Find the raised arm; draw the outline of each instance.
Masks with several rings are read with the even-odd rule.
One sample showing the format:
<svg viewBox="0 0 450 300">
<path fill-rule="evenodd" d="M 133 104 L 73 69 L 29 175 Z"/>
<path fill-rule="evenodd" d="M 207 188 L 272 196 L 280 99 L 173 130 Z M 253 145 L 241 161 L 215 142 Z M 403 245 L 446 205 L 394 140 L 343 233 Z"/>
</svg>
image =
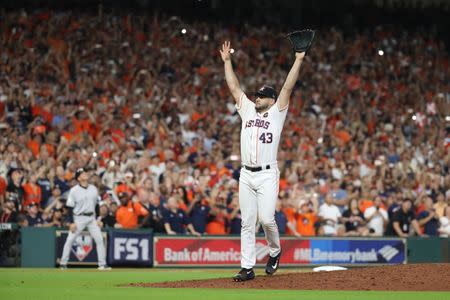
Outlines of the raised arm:
<svg viewBox="0 0 450 300">
<path fill-rule="evenodd" d="M 294 87 L 299 75 L 300 69 L 305 53 L 301 52 L 295 54 L 295 60 L 293 65 L 287 76 L 286 80 L 281 90 L 277 101 L 278 109 L 281 110 L 286 108 L 289 103 L 289 100 Z"/>
<path fill-rule="evenodd" d="M 225 41 L 222 46 L 222 48 L 220 51 L 221 57 L 224 63 L 225 76 L 227 84 L 229 88 L 232 95 L 236 102 L 238 102 L 243 92 L 240 87 L 239 81 L 238 80 L 233 70 L 230 51 L 231 49 L 231 45 L 229 41 Z"/>
</svg>

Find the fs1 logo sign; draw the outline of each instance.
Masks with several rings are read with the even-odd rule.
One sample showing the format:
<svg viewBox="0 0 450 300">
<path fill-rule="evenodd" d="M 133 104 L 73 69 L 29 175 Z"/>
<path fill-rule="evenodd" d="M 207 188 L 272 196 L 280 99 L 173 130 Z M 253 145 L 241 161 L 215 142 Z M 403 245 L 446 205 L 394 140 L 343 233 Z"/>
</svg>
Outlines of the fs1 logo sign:
<svg viewBox="0 0 450 300">
<path fill-rule="evenodd" d="M 116 230 L 110 230 L 110 246 L 108 250 L 109 264 L 113 265 L 132 266 L 152 266 L 152 252 L 151 246 L 153 235 L 151 231 L 138 231 Z"/>
<path fill-rule="evenodd" d="M 135 261 L 139 260 L 147 261 L 149 258 L 149 239 L 127 238 L 114 238 L 114 260 L 120 260 Z"/>
</svg>

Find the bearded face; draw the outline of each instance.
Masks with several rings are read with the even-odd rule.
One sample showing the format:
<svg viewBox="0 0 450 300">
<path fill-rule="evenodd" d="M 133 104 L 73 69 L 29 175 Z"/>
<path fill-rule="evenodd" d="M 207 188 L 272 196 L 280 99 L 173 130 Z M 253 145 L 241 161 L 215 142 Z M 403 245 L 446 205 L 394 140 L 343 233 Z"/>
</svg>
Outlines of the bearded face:
<svg viewBox="0 0 450 300">
<path fill-rule="evenodd" d="M 262 98 L 258 97 L 255 102 L 255 108 L 258 113 L 262 112 L 270 108 L 275 102 L 275 100 L 271 98 L 266 97 Z"/>
</svg>

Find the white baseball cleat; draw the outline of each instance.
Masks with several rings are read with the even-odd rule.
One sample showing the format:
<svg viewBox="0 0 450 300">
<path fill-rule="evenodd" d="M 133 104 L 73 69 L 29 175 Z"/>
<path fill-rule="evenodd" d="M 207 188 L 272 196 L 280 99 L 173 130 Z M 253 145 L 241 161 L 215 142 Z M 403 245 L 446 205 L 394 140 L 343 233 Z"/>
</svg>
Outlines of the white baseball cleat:
<svg viewBox="0 0 450 300">
<path fill-rule="evenodd" d="M 112 270 L 112 268 L 106 265 L 101 265 L 103 266 L 99 266 L 97 269 L 101 271 L 108 271 Z"/>
</svg>

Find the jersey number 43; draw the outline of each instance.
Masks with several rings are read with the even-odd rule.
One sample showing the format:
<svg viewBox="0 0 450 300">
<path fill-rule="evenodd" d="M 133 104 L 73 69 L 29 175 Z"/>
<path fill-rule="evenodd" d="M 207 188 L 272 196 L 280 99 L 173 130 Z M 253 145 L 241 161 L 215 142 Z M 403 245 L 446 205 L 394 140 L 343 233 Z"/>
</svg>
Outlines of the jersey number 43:
<svg viewBox="0 0 450 300">
<path fill-rule="evenodd" d="M 262 133 L 259 139 L 260 141 L 261 139 L 262 143 L 272 143 L 273 139 L 273 137 L 272 133 L 268 132 L 266 133 Z"/>
</svg>

